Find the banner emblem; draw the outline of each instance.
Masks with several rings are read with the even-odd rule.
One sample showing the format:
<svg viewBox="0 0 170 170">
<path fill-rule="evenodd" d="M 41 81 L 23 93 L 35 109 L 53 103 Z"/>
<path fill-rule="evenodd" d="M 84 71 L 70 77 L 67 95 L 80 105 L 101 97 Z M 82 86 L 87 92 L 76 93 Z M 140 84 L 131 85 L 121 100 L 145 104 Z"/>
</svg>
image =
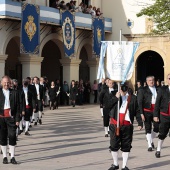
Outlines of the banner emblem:
<svg viewBox="0 0 170 170">
<path fill-rule="evenodd" d="M 100 47 L 102 36 L 102 30 L 99 28 L 97 28 L 97 36 L 98 44 Z"/>
<path fill-rule="evenodd" d="M 29 17 L 28 15 L 28 20 L 25 25 L 25 30 L 27 34 L 30 41 L 31 41 L 37 30 L 36 25 L 34 22 L 34 17 L 30 15 Z"/>
<path fill-rule="evenodd" d="M 63 35 L 64 39 L 64 44 L 69 51 L 71 48 L 72 48 L 74 40 L 74 28 L 71 21 L 69 17 L 66 17 L 62 27 L 64 31 L 63 30 L 64 36 Z"/>
<path fill-rule="evenodd" d="M 104 27 L 105 28 L 104 22 L 104 18 L 100 17 L 93 17 L 92 20 L 92 25 L 93 39 L 92 37 L 93 45 L 93 54 L 97 56 L 95 57 L 99 57 L 100 53 L 101 43 L 101 41 L 104 41 L 105 35 Z"/>
</svg>

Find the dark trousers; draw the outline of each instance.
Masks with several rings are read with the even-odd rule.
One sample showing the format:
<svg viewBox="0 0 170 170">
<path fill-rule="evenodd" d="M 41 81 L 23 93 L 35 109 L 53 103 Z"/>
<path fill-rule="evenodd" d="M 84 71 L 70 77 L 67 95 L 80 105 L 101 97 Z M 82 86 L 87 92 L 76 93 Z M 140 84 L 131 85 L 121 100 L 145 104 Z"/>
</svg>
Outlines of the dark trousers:
<svg viewBox="0 0 170 170">
<path fill-rule="evenodd" d="M 159 123 L 158 122 L 154 122 L 153 119 L 153 113 L 151 112 L 144 112 L 145 122 L 144 120 L 145 127 L 145 131 L 146 135 L 148 132 L 150 134 L 152 130 L 152 124 L 153 126 L 153 131 L 157 133 L 159 130 Z"/>
<path fill-rule="evenodd" d="M 120 148 L 122 150 L 120 151 L 126 152 L 130 152 L 131 148 L 132 148 L 131 143 L 132 145 L 133 133 L 133 125 L 126 125 L 120 126 L 120 132 L 119 136 L 116 136 L 116 125 L 112 125 L 112 123 L 109 128 L 110 128 L 110 147 L 111 151 L 117 152 Z"/>
<path fill-rule="evenodd" d="M 58 109 L 59 101 L 59 96 L 60 95 L 56 96 L 56 106 Z"/>
<path fill-rule="evenodd" d="M 68 106 L 69 104 L 69 98 L 66 93 L 67 92 L 63 92 L 63 103 L 65 106 L 65 102 Z"/>
<path fill-rule="evenodd" d="M 98 91 L 96 90 L 94 90 L 94 103 L 98 103 L 97 102 Z"/>
<path fill-rule="evenodd" d="M 26 108 L 24 118 L 25 121 L 30 121 L 30 118 L 32 115 L 33 110 L 30 108 Z"/>
<path fill-rule="evenodd" d="M 108 127 L 109 126 L 109 122 L 110 118 L 109 115 L 110 109 L 104 108 L 103 109 L 103 121 L 104 127 Z"/>
<path fill-rule="evenodd" d="M 43 109 L 43 105 L 42 100 L 37 100 L 36 103 L 36 112 L 41 111 L 42 113 Z"/>
<path fill-rule="evenodd" d="M 170 128 L 170 116 L 166 116 L 160 115 L 160 120 L 159 129 L 159 133 L 158 138 L 162 140 L 164 140 L 166 138 Z"/>
<path fill-rule="evenodd" d="M 14 119 L 15 118 L 0 118 L 0 143 L 2 146 L 6 146 L 7 144 L 7 138 L 9 138 L 9 145 L 14 146 L 16 145 L 16 123 Z"/>
</svg>

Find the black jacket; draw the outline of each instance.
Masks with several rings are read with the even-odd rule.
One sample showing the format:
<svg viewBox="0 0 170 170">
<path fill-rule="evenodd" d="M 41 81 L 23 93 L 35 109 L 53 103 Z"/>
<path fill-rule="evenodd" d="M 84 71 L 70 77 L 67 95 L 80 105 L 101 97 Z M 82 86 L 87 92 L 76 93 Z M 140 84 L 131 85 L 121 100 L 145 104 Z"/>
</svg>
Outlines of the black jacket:
<svg viewBox="0 0 170 170">
<path fill-rule="evenodd" d="M 40 85 L 39 83 L 39 90 L 40 100 L 44 100 L 45 96 L 45 94 L 43 85 Z M 36 100 L 37 98 L 37 90 L 36 92 L 35 90 L 36 95 Z M 36 86 L 34 84 L 35 89 L 36 90 Z"/>
<path fill-rule="evenodd" d="M 137 99 L 135 95 L 131 95 L 131 97 L 130 102 L 128 107 L 130 119 L 133 125 L 134 119 L 135 116 L 137 121 L 138 122 L 138 126 L 142 126 L 143 128 L 143 124 L 140 113 L 138 108 Z M 110 117 L 115 119 L 116 121 L 117 119 L 117 115 L 118 99 L 115 95 L 114 97 L 112 97 L 110 101 L 110 106 L 112 103 L 112 107 L 110 113 Z M 122 98 L 120 96 L 120 108 L 122 103 Z"/>
<path fill-rule="evenodd" d="M 19 122 L 20 120 L 20 106 L 21 108 L 20 103 L 19 94 L 18 90 L 13 90 L 9 89 L 10 91 L 10 96 L 9 98 L 10 102 L 11 116 L 13 116 L 15 118 L 16 122 Z M 2 89 L 0 89 L 0 115 L 3 115 L 4 111 L 5 97 L 3 93 Z"/>
<path fill-rule="evenodd" d="M 110 109 L 112 105 L 110 105 L 110 100 L 114 95 L 115 97 L 115 95 L 117 91 L 112 91 L 110 94 L 109 89 L 108 87 L 104 89 L 103 89 L 99 97 L 99 99 L 101 106 L 106 107 L 104 108 Z"/>
<path fill-rule="evenodd" d="M 138 100 L 138 104 L 140 112 L 140 114 L 144 114 L 144 108 L 149 109 L 151 108 L 152 100 L 152 93 L 148 86 L 146 86 L 144 87 L 138 91 L 137 100 Z"/>
<path fill-rule="evenodd" d="M 159 89 L 155 105 L 155 107 L 153 115 L 155 117 L 159 117 L 160 113 L 161 112 L 166 113 L 168 112 L 168 108 L 170 100 L 170 93 L 169 88 L 168 86 L 164 86 L 160 88 Z"/>
<path fill-rule="evenodd" d="M 32 110 L 35 109 L 36 109 L 36 102 L 33 92 L 28 88 L 27 96 L 28 98 L 28 104 Z M 20 95 L 20 99 L 21 103 L 20 108 L 21 112 L 26 110 L 26 107 L 25 94 L 23 90 L 23 88 L 22 86 L 19 90 Z"/>
</svg>

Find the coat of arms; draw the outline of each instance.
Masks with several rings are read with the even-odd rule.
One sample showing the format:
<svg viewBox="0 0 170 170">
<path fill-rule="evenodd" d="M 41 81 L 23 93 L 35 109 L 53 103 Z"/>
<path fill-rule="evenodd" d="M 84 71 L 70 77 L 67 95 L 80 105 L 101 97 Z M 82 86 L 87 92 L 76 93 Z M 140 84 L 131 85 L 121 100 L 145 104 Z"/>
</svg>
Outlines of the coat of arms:
<svg viewBox="0 0 170 170">
<path fill-rule="evenodd" d="M 99 28 L 97 28 L 97 36 L 98 44 L 100 45 L 102 37 L 102 30 Z"/>
<path fill-rule="evenodd" d="M 130 29 L 133 28 L 134 24 L 134 21 L 130 19 L 127 20 L 127 25 Z"/>
<path fill-rule="evenodd" d="M 64 35 L 63 34 L 64 44 L 69 51 L 72 47 L 74 43 L 74 28 L 71 21 L 69 17 L 66 17 L 65 20 L 65 22 L 64 22 L 62 27 Z"/>
<path fill-rule="evenodd" d="M 28 15 L 28 20 L 25 25 L 25 27 L 24 27 L 26 32 L 28 36 L 30 41 L 31 41 L 37 30 L 36 25 L 34 22 L 34 17 L 30 15 L 29 17 Z"/>
</svg>

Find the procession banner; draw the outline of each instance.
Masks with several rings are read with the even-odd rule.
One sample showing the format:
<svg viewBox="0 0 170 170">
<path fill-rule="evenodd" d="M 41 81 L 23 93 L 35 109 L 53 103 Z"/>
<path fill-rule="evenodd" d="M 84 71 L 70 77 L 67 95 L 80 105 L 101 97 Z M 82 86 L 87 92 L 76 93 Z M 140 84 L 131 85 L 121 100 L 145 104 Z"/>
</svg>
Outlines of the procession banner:
<svg viewBox="0 0 170 170">
<path fill-rule="evenodd" d="M 70 57 L 74 56 L 75 52 L 75 17 L 74 13 L 72 13 L 69 11 L 68 10 L 64 11 L 61 10 L 61 22 L 63 33 L 63 37 L 64 49 L 65 55 L 66 57 Z"/>
<path fill-rule="evenodd" d="M 93 39 L 93 54 L 97 56 L 98 57 L 100 56 L 101 42 L 102 41 L 104 41 L 105 35 L 104 27 L 105 28 L 104 22 L 104 18 L 102 17 L 103 18 L 97 17 L 93 17 L 92 20 L 93 24 L 92 22 Z"/>
<path fill-rule="evenodd" d="M 103 77 L 104 79 L 105 77 L 104 58 L 107 50 L 106 74 L 106 76 L 111 79 L 115 81 L 124 83 L 125 81 L 130 79 L 132 76 L 134 68 L 134 56 L 138 48 L 139 44 L 138 42 L 129 42 L 121 41 L 123 42 L 117 41 L 104 41 L 101 46 L 100 59 L 99 63 L 97 79 L 99 79 L 99 83 Z"/>
<path fill-rule="evenodd" d="M 24 3 L 22 6 L 22 10 L 21 27 L 21 36 L 20 49 L 20 53 L 27 54 L 37 54 L 39 53 L 40 39 L 40 9 L 38 5 Z"/>
<path fill-rule="evenodd" d="M 106 68 L 107 76 L 111 79 L 115 81 L 118 81 L 123 83 L 127 80 L 129 80 L 132 76 L 132 75 L 134 68 L 134 55 L 139 45 L 139 43 L 132 42 L 128 42 L 122 41 L 123 42 L 115 41 L 113 42 L 109 42 L 107 48 L 107 61 Z"/>
</svg>

